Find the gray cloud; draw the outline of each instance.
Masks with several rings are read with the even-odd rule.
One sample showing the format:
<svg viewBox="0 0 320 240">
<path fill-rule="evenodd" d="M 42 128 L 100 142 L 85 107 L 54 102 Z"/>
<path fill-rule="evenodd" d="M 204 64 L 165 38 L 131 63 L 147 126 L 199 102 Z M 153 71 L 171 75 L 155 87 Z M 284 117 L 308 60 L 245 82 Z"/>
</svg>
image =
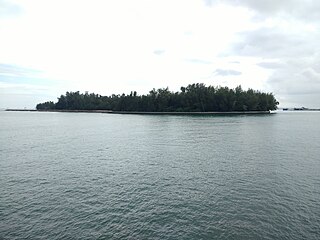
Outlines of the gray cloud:
<svg viewBox="0 0 320 240">
<path fill-rule="evenodd" d="M 288 59 L 286 63 L 286 67 L 277 69 L 271 76 L 266 83 L 270 86 L 270 90 L 280 97 L 285 97 L 285 101 L 291 103 L 296 104 L 296 106 L 304 105 L 306 107 L 312 107 L 319 108 L 320 104 L 320 64 L 319 66 L 320 59 L 320 55 L 315 55 L 311 57 L 302 61 L 298 59 Z"/>
<path fill-rule="evenodd" d="M 225 4 L 229 4 L 233 6 L 245 7 L 253 10 L 257 12 L 256 19 L 263 18 L 281 16 L 285 17 L 298 18 L 303 21 L 318 21 L 319 17 L 320 5 L 320 1 L 316 0 L 300 1 L 302 0 L 270 0 L 266 1 L 248 0 L 203 0 L 207 6 L 213 6 L 220 3 Z"/>
<path fill-rule="evenodd" d="M 207 6 L 212 7 L 217 4 L 227 4 L 238 7 L 243 7 L 251 10 L 254 14 L 251 20 L 260 23 L 264 26 L 264 21 L 276 19 L 274 20 L 284 23 L 281 27 L 262 27 L 252 31 L 240 32 L 237 39 L 241 39 L 233 43 L 229 47 L 221 56 L 235 56 L 254 57 L 266 59 L 256 65 L 273 71 L 266 84 L 269 91 L 274 92 L 279 99 L 281 104 L 281 100 L 292 106 L 320 107 L 320 47 L 318 43 L 320 38 L 320 33 L 316 30 L 320 28 L 319 16 L 320 8 L 320 1 L 316 0 L 300 1 L 302 0 L 270 0 L 266 1 L 248 0 L 204 0 Z M 313 27 L 314 31 L 307 31 L 304 27 L 309 26 Z M 287 31 L 284 26 L 288 27 Z"/>
<path fill-rule="evenodd" d="M 213 72 L 215 75 L 222 76 L 237 76 L 243 74 L 240 72 L 235 70 L 229 69 L 217 69 Z"/>
<path fill-rule="evenodd" d="M 154 50 L 153 53 L 156 55 L 161 55 L 165 53 L 165 50 L 161 49 L 156 49 L 158 50 Z"/>
<path fill-rule="evenodd" d="M 241 40 L 237 42 L 230 46 L 229 50 L 224 53 L 227 55 L 250 56 L 254 56 L 267 58 L 271 58 L 304 56 L 308 56 L 314 53 L 314 50 L 318 47 L 317 40 L 320 36 L 318 33 L 312 34 L 308 34 L 302 33 L 298 35 L 283 32 L 283 30 L 276 28 L 262 28 L 252 31 L 242 32 L 238 34 Z"/>
<path fill-rule="evenodd" d="M 277 98 L 279 98 L 281 106 L 281 98 L 285 103 L 291 103 L 291 106 L 300 106 L 320 108 L 320 47 L 317 40 L 320 39 L 320 33 L 317 31 L 294 31 L 290 30 L 286 31 L 279 27 L 269 28 L 264 27 L 251 31 L 242 32 L 238 34 L 238 41 L 230 45 L 228 49 L 224 52 L 224 56 L 232 57 L 236 56 L 253 57 L 267 59 L 257 64 L 257 65 L 264 68 L 273 70 L 273 74 L 269 78 L 266 83 L 268 91 L 274 92 Z M 315 22 L 315 27 L 320 28 L 320 22 Z M 300 21 L 297 17 L 296 21 Z"/>
<path fill-rule="evenodd" d="M 261 62 L 257 64 L 258 66 L 269 69 L 277 69 L 285 67 L 285 64 L 277 62 Z"/>
<path fill-rule="evenodd" d="M 263 12 L 274 13 L 279 11 L 288 5 L 291 5 L 290 2 L 300 2 L 297 0 L 281 0 L 283 1 L 275 0 L 262 1 L 250 0 L 204 0 L 205 4 L 208 6 L 213 6 L 217 4 L 229 4 L 234 6 L 238 6 L 250 8 L 260 12 Z"/>
</svg>

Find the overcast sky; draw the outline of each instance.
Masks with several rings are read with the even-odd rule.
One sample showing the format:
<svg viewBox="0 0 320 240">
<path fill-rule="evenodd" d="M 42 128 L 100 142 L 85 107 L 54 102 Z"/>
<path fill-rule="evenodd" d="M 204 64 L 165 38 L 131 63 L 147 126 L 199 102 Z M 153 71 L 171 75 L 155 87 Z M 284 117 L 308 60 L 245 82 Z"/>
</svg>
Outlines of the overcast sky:
<svg viewBox="0 0 320 240">
<path fill-rule="evenodd" d="M 57 97 L 68 91 L 87 91 L 107 95 L 114 93 L 129 93 L 132 89 L 143 95 L 153 88 L 168 87 L 173 92 L 190 83 L 205 83 L 206 85 L 235 87 L 240 84 L 245 89 L 250 88 L 273 93 L 280 102 L 280 107 L 306 106 L 320 108 L 320 0 L 313 0 L 180 0 L 12 0 L 0 0 L 0 108 L 34 108 L 37 103 L 49 100 L 56 101 Z"/>
</svg>

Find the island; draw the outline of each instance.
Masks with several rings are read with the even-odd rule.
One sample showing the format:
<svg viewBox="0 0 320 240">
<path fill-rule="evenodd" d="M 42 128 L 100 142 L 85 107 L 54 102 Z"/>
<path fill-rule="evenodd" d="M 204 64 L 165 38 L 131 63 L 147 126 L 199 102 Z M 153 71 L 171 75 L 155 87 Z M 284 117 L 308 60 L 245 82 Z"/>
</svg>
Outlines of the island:
<svg viewBox="0 0 320 240">
<path fill-rule="evenodd" d="M 56 103 L 49 101 L 37 104 L 36 109 L 39 111 L 66 111 L 85 112 L 90 111 L 94 112 L 117 113 L 144 113 L 148 114 L 167 113 L 251 113 L 268 112 L 271 110 L 276 110 L 279 103 L 272 93 L 266 93 L 251 89 L 243 90 L 241 86 L 235 88 L 207 86 L 202 83 L 194 83 L 182 88 L 181 86 L 180 91 L 174 92 L 170 91 L 169 88 L 152 89 L 147 95 L 139 95 L 135 90 L 128 94 L 113 94 L 110 96 L 103 96 L 98 94 L 85 92 L 84 94 L 78 91 L 74 92 L 67 92 L 59 97 Z"/>
</svg>

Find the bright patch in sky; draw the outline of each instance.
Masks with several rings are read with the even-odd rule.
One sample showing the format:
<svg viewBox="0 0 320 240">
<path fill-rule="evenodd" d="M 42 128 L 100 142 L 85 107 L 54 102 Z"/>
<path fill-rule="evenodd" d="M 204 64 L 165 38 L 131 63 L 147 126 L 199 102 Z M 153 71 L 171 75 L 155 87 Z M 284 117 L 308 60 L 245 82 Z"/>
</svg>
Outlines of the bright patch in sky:
<svg viewBox="0 0 320 240">
<path fill-rule="evenodd" d="M 135 90 L 140 94 L 146 93 L 153 88 L 168 87 L 174 91 L 190 83 L 202 82 L 208 85 L 219 85 L 233 87 L 241 84 L 245 88 L 274 92 L 282 106 L 293 106 L 320 107 L 320 84 L 319 47 L 317 43 L 319 25 L 312 16 L 314 11 L 318 11 L 320 6 L 316 1 L 310 1 L 306 4 L 301 4 L 297 1 L 287 1 L 263 3 L 247 0 L 206 1 L 198 0 L 183 1 L 155 0 L 120 1 L 90 0 L 15 0 L 8 1 L 0 0 L 0 108 L 15 107 L 24 107 L 33 108 L 40 101 L 55 100 L 59 95 L 69 91 L 91 91 L 104 95 Z"/>
</svg>

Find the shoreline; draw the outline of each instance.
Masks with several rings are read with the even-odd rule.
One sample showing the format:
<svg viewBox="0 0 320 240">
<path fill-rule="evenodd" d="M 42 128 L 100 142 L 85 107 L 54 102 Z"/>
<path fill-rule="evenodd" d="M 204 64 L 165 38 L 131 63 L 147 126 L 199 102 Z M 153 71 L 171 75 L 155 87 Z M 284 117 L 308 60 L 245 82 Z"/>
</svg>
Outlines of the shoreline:
<svg viewBox="0 0 320 240">
<path fill-rule="evenodd" d="M 8 111 L 29 112 L 60 112 L 81 113 L 97 113 L 118 114 L 123 114 L 144 115 L 256 115 L 267 114 L 271 114 L 271 111 L 243 111 L 221 112 L 151 112 L 129 111 L 123 111 L 101 110 L 46 110 L 24 109 L 7 109 L 4 111 Z"/>
</svg>

